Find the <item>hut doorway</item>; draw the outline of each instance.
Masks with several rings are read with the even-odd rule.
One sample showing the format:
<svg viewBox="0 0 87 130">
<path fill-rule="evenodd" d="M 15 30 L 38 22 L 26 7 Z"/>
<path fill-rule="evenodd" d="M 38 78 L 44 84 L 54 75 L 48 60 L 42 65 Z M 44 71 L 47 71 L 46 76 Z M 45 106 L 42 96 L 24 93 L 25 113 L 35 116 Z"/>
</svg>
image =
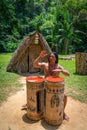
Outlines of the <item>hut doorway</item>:
<svg viewBox="0 0 87 130">
<path fill-rule="evenodd" d="M 40 45 L 38 44 L 39 45 L 33 44 L 28 48 L 28 72 L 31 73 L 39 72 L 41 70 L 37 68 L 35 68 L 33 67 L 33 63 L 34 61 L 38 56 L 42 49 Z"/>
</svg>

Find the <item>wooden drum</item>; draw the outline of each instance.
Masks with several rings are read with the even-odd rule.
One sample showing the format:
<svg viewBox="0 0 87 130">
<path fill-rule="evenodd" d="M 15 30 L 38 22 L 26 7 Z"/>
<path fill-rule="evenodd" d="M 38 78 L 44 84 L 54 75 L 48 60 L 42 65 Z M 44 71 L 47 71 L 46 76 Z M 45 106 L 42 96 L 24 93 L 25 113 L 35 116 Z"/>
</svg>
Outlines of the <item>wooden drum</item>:
<svg viewBox="0 0 87 130">
<path fill-rule="evenodd" d="M 45 82 L 46 88 L 46 95 L 45 110 L 44 117 L 47 123 L 53 125 L 60 125 L 62 123 L 63 119 L 64 102 L 63 100 L 64 98 L 64 78 L 59 77 L 57 78 L 50 76 L 46 78 L 46 84 Z"/>
<path fill-rule="evenodd" d="M 33 120 L 40 120 L 42 118 L 43 112 L 43 106 L 44 108 L 43 104 L 44 100 L 43 102 L 44 98 L 43 100 L 44 96 L 44 78 L 42 77 L 34 76 L 30 76 L 26 78 L 27 92 L 27 104 L 28 108 L 27 109 L 27 114 L 28 118 L 32 119 Z"/>
</svg>

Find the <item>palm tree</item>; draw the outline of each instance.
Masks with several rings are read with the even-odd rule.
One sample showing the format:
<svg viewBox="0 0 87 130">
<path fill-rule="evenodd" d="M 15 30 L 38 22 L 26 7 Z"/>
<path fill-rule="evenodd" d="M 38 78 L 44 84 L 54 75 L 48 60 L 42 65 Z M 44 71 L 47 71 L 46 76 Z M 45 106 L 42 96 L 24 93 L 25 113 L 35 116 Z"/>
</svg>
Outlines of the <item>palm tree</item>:
<svg viewBox="0 0 87 130">
<path fill-rule="evenodd" d="M 59 27 L 58 32 L 58 40 L 59 44 L 63 44 L 62 52 L 63 54 L 67 54 L 68 50 L 68 46 L 72 41 L 73 33 L 72 20 L 70 15 L 68 11 L 65 12 L 61 15 L 63 15 L 62 20 L 58 22 Z"/>
<path fill-rule="evenodd" d="M 76 16 L 71 17 L 71 16 L 68 10 L 67 11 L 63 13 L 63 20 L 58 23 L 59 24 L 58 35 L 58 41 L 60 45 L 61 43 L 63 47 L 62 48 L 62 52 L 63 54 L 67 54 L 69 52 L 68 48 L 69 50 L 69 46 L 75 47 L 73 45 L 73 43 L 80 44 L 82 43 L 82 40 L 81 35 L 83 35 L 87 37 L 87 34 L 83 31 L 77 28 L 76 27 L 77 22 L 80 22 L 79 16 L 80 15 Z"/>
</svg>

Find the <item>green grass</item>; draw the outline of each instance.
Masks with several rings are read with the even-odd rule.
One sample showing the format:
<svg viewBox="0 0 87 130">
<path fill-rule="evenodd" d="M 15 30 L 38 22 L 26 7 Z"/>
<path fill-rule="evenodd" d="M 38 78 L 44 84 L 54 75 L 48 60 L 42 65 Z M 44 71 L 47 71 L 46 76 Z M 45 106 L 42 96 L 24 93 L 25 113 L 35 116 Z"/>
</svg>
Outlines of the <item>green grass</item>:
<svg viewBox="0 0 87 130">
<path fill-rule="evenodd" d="M 70 76 L 68 77 L 64 77 L 66 76 L 62 75 L 65 79 L 65 88 L 67 95 L 68 95 L 74 98 L 75 99 L 79 100 L 79 101 L 87 103 L 87 75 L 83 76 L 85 75 L 80 75 L 76 74 L 75 65 L 75 60 L 63 61 L 65 60 L 60 60 L 59 62 L 63 67 L 64 65 L 64 68 L 70 72 Z"/>
<path fill-rule="evenodd" d="M 0 54 L 0 104 L 7 99 L 7 97 L 21 88 L 21 85 L 18 81 L 18 80 L 20 76 L 16 74 L 12 73 L 6 72 L 6 68 L 8 64 L 10 59 L 11 59 L 12 55 L 12 53 L 7 53 L 9 54 Z"/>
</svg>

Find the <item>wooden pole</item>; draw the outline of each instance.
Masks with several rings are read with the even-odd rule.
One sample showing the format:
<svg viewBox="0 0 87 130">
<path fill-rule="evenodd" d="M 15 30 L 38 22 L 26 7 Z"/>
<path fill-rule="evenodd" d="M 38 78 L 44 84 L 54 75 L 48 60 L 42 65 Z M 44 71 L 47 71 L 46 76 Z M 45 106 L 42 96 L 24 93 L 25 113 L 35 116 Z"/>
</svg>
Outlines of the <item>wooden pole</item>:
<svg viewBox="0 0 87 130">
<path fill-rule="evenodd" d="M 83 75 L 87 75 L 87 53 L 77 52 L 76 51 L 75 57 L 76 69 L 76 73 L 79 74 Z"/>
</svg>

